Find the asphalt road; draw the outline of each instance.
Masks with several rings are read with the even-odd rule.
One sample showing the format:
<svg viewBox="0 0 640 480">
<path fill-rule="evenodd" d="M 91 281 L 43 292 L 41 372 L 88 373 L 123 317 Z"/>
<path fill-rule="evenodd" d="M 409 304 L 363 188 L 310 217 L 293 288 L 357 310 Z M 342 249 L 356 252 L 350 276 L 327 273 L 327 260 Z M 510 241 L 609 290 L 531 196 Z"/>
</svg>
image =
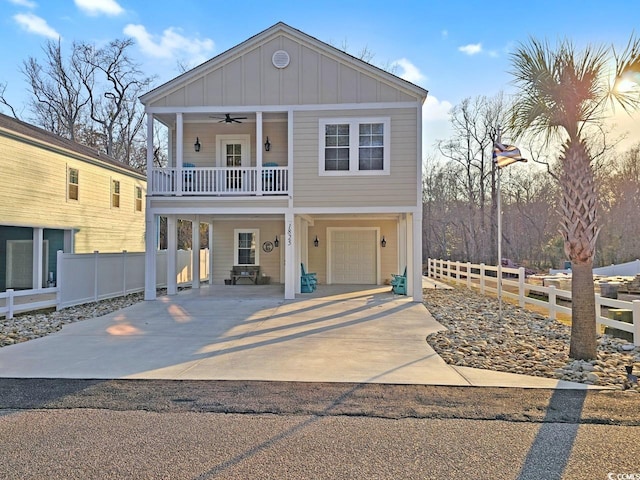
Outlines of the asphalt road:
<svg viewBox="0 0 640 480">
<path fill-rule="evenodd" d="M 212 479 L 452 479 L 640 479 L 640 394 L 617 392 L 383 385 L 252 382 L 33 380 L 0 379 L 0 479 L 108 479 L 123 478 Z"/>
</svg>

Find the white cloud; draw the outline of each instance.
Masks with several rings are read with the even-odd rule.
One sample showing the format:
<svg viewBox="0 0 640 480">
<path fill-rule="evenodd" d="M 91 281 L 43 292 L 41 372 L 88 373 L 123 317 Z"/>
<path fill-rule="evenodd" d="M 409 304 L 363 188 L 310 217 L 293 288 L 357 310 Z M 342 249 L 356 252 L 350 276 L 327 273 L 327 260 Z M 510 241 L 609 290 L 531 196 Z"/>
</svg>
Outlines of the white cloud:
<svg viewBox="0 0 640 480">
<path fill-rule="evenodd" d="M 403 58 L 393 62 L 393 66 L 399 66 L 402 70 L 398 76 L 403 79 L 416 84 L 423 80 L 427 79 L 426 78 L 415 65 L 405 58 Z"/>
<path fill-rule="evenodd" d="M 458 50 L 468 55 L 474 55 L 482 52 L 482 46 L 481 42 L 476 44 L 470 44 L 463 46 L 459 46 Z"/>
<path fill-rule="evenodd" d="M 423 106 L 423 120 L 428 121 L 449 120 L 449 114 L 453 106 L 448 100 L 440 101 L 435 97 L 429 94 Z"/>
<path fill-rule="evenodd" d="M 76 6 L 86 14 L 92 16 L 97 16 L 101 14 L 112 16 L 116 16 L 122 14 L 125 10 L 114 0 L 74 0 Z"/>
<path fill-rule="evenodd" d="M 449 33 L 448 30 L 444 29 L 446 30 L 442 30 L 441 33 L 442 38 L 448 38 Z"/>
<path fill-rule="evenodd" d="M 55 39 L 61 38 L 58 32 L 47 24 L 46 20 L 31 13 L 15 14 L 12 18 L 27 32 Z"/>
<path fill-rule="evenodd" d="M 11 3 L 15 5 L 32 9 L 36 8 L 37 4 L 34 2 L 30 0 L 9 0 L 10 2 Z"/>
<path fill-rule="evenodd" d="M 163 31 L 161 38 L 150 34 L 143 25 L 128 24 L 123 30 L 124 34 L 134 38 L 138 43 L 142 51 L 151 57 L 168 59 L 176 57 L 182 58 L 189 57 L 189 62 L 193 64 L 201 63 L 207 59 L 214 48 L 214 42 L 210 39 L 203 39 L 187 38 L 180 34 L 178 30 L 171 27 Z"/>
</svg>

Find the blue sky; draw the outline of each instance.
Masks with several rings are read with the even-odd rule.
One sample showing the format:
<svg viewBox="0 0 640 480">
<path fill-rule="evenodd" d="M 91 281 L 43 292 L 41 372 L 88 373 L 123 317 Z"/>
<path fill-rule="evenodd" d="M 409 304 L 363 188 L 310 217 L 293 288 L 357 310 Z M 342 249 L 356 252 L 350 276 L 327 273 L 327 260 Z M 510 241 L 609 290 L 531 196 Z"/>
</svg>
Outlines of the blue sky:
<svg viewBox="0 0 640 480">
<path fill-rule="evenodd" d="M 429 90 L 429 96 L 424 111 L 426 152 L 437 139 L 448 137 L 447 111 L 465 98 L 512 91 L 509 55 L 517 44 L 532 36 L 554 42 L 567 37 L 579 47 L 589 44 L 612 44 L 623 48 L 640 20 L 637 0 L 576 0 L 482 1 L 466 0 L 433 1 L 425 0 L 368 1 L 200 0 L 0 0 L 0 83 L 7 83 L 5 97 L 26 117 L 27 85 L 20 71 L 23 61 L 30 57 L 42 58 L 42 46 L 46 40 L 60 38 L 65 49 L 75 41 L 87 41 L 101 45 L 115 38 L 132 37 L 136 41 L 132 52 L 145 71 L 158 76 L 158 85 L 179 74 L 178 61 L 194 66 L 228 49 L 280 21 L 319 39 L 357 54 L 364 48 L 373 53 L 372 64 L 395 65 L 397 74 Z M 620 118 L 621 130 L 631 131 L 629 143 L 640 140 L 640 116 Z"/>
</svg>

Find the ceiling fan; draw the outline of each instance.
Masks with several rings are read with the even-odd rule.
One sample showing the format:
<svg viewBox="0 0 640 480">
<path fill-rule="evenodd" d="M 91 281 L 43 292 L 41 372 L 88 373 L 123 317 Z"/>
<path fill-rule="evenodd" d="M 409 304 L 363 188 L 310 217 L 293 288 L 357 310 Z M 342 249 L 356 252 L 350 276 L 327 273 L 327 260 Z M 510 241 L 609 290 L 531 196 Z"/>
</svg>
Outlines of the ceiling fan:
<svg viewBox="0 0 640 480">
<path fill-rule="evenodd" d="M 248 118 L 246 117 L 233 117 L 232 118 L 230 114 L 225 114 L 225 117 L 210 116 L 210 118 L 220 119 L 218 123 L 243 123 L 239 120 L 243 120 Z"/>
</svg>

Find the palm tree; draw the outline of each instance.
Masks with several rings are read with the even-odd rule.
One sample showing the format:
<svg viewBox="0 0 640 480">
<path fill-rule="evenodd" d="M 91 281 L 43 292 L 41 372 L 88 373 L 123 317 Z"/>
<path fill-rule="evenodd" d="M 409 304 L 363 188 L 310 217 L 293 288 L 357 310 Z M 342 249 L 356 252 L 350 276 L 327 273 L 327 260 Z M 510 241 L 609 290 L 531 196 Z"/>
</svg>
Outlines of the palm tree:
<svg viewBox="0 0 640 480">
<path fill-rule="evenodd" d="M 558 139 L 561 145 L 558 159 L 560 172 L 557 178 L 561 186 L 560 221 L 565 253 L 572 263 L 572 324 L 569 356 L 575 359 L 592 359 L 597 356 L 595 302 L 592 267 L 599 229 L 596 210 L 597 198 L 594 177 L 591 135 L 592 129 L 602 127 L 609 107 L 618 103 L 628 112 L 640 107 L 639 85 L 629 89 L 618 89 L 620 79 L 632 72 L 640 72 L 640 40 L 632 38 L 624 51 L 619 56 L 613 47 L 586 47 L 584 51 L 577 52 L 569 41 L 561 41 L 553 51 L 547 43 L 532 38 L 520 45 L 512 55 L 514 83 L 518 88 L 513 114 L 513 126 L 517 134 L 541 137 L 548 143 Z"/>
</svg>

